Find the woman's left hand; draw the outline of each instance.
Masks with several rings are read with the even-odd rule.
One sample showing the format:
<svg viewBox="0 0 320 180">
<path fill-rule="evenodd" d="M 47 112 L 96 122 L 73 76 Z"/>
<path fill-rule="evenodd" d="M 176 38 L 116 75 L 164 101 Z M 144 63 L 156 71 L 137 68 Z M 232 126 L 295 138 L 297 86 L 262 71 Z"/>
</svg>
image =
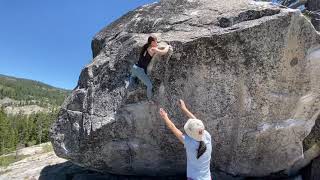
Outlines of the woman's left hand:
<svg viewBox="0 0 320 180">
<path fill-rule="evenodd" d="M 168 116 L 166 112 L 163 108 L 160 108 L 160 112 L 159 110 L 160 116 L 164 119 L 168 117 Z"/>
</svg>

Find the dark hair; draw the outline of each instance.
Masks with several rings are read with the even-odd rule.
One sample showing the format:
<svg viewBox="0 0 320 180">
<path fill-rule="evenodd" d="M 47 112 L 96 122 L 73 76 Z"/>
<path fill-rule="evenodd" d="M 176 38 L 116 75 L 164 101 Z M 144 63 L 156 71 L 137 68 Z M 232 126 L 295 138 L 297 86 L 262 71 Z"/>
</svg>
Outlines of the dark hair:
<svg viewBox="0 0 320 180">
<path fill-rule="evenodd" d="M 203 155 L 207 148 L 205 143 L 203 142 L 205 141 L 200 141 L 199 146 L 197 152 L 197 159 L 198 159 Z"/>
<path fill-rule="evenodd" d="M 151 41 L 156 41 L 156 37 L 152 35 L 148 37 L 148 39 L 147 43 L 143 46 L 141 51 L 140 54 L 140 59 L 143 57 L 145 52 L 151 44 L 153 42 Z"/>
</svg>

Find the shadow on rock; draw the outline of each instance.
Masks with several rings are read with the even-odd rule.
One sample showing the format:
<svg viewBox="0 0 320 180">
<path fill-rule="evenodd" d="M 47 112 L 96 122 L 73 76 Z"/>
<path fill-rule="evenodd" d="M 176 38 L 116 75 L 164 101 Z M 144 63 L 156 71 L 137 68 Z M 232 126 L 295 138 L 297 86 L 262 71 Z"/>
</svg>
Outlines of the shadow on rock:
<svg viewBox="0 0 320 180">
<path fill-rule="evenodd" d="M 77 165 L 76 165 L 69 161 L 63 163 L 52 165 L 47 166 L 41 171 L 40 175 L 39 180 L 152 180 L 185 180 L 186 178 L 181 176 L 159 177 L 153 177 L 131 176 L 126 176 L 109 174 L 105 174 L 98 172 L 86 169 Z"/>
</svg>

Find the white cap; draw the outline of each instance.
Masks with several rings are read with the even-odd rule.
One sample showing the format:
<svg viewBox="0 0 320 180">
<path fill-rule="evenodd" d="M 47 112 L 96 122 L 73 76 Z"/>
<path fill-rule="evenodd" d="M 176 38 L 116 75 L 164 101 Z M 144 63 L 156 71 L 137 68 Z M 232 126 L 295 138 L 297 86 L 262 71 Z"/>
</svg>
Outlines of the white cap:
<svg viewBox="0 0 320 180">
<path fill-rule="evenodd" d="M 205 129 L 204 125 L 202 121 L 198 119 L 189 119 L 184 126 L 184 129 L 187 135 L 192 138 L 196 140 L 197 141 L 203 141 L 203 134 L 204 133 L 200 134 L 199 133 L 200 130 L 204 130 Z"/>
</svg>

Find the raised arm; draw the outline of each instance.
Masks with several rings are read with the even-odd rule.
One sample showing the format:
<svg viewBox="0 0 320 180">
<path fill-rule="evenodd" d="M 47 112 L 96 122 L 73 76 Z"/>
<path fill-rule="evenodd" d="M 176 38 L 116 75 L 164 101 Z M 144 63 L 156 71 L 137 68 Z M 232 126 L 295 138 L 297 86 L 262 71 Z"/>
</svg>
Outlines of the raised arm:
<svg viewBox="0 0 320 180">
<path fill-rule="evenodd" d="M 170 46 L 171 45 L 167 45 L 164 49 L 160 49 L 157 47 L 151 48 L 151 52 L 152 50 L 154 54 L 164 55 L 168 53 Z"/>
<path fill-rule="evenodd" d="M 178 102 L 178 104 L 180 108 L 188 117 L 193 119 L 197 119 L 187 108 L 183 100 L 180 99 Z"/>
<path fill-rule="evenodd" d="M 160 109 L 160 114 L 166 125 L 173 133 L 179 140 L 182 144 L 184 144 L 183 137 L 183 133 L 177 128 L 176 127 L 173 123 L 169 118 L 166 112 L 161 108 Z"/>
</svg>

